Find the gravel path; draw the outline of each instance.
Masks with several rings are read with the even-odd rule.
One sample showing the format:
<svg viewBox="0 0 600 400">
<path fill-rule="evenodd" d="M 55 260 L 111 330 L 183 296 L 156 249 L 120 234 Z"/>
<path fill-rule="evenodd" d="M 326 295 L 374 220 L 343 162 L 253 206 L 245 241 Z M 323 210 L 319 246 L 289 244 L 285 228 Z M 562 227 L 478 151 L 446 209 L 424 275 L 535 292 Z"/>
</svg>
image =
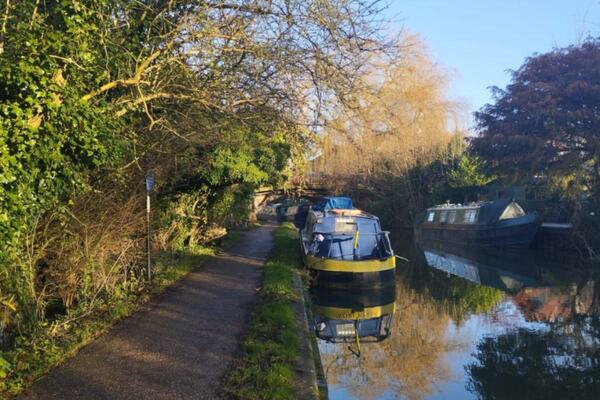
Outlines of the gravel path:
<svg viewBox="0 0 600 400">
<path fill-rule="evenodd" d="M 219 389 L 218 385 L 238 350 L 257 295 L 256 290 L 261 280 L 261 269 L 273 243 L 273 227 L 267 226 L 248 231 L 230 251 L 210 259 L 201 267 L 149 303 L 140 311 L 116 325 L 112 330 L 81 350 L 77 355 L 55 369 L 38 381 L 19 398 L 23 399 L 86 399 L 214 399 Z"/>
</svg>

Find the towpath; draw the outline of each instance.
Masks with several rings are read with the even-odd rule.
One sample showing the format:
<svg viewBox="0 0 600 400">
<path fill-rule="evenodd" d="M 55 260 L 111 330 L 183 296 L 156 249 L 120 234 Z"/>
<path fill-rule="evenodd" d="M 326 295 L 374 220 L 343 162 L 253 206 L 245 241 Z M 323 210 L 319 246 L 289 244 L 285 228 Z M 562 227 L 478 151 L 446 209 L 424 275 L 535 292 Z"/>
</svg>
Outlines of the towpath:
<svg viewBox="0 0 600 400">
<path fill-rule="evenodd" d="M 201 267 L 149 303 L 140 311 L 116 325 L 112 330 L 81 350 L 78 354 L 35 383 L 21 398 L 41 400 L 98 399 L 213 399 L 217 397 L 220 381 L 238 351 L 253 305 L 257 298 L 256 288 L 260 285 L 262 267 L 273 243 L 273 226 L 267 226 L 249 231 L 227 252 L 209 260 Z"/>
</svg>

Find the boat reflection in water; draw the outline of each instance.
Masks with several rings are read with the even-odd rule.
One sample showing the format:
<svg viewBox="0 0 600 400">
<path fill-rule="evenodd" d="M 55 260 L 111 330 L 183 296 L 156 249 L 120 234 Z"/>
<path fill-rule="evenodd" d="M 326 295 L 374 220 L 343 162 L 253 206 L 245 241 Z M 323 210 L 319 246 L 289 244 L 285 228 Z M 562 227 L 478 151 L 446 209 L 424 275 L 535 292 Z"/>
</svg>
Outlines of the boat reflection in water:
<svg viewBox="0 0 600 400">
<path fill-rule="evenodd" d="M 326 330 L 317 333 L 322 339 L 318 343 L 330 399 L 596 399 L 600 390 L 600 280 L 597 272 L 577 268 L 570 259 L 559 261 L 546 259 L 540 254 L 525 250 L 472 249 L 437 243 L 419 243 L 409 255 L 410 263 L 402 263 L 397 267 L 394 314 L 385 340 L 367 345 L 357 354 L 351 341 L 352 329 Z M 347 298 L 345 311 L 315 313 L 316 322 L 347 324 L 362 305 L 366 311 L 371 303 L 355 298 Z M 315 310 L 334 311 L 339 303 L 325 301 L 327 295 L 314 295 Z M 345 334 L 346 341 L 339 343 L 333 338 L 338 333 Z M 410 248 L 409 244 L 394 243 L 394 248 Z"/>
<path fill-rule="evenodd" d="M 314 286 L 311 292 L 312 308 L 314 319 L 315 333 L 318 338 L 331 342 L 356 342 L 357 344 L 369 342 L 379 342 L 389 337 L 391 333 L 391 323 L 395 308 L 395 286 L 390 286 L 384 288 L 346 291 L 342 290 L 331 290 Z"/>
<path fill-rule="evenodd" d="M 559 320 L 568 321 L 578 316 L 593 315 L 598 313 L 595 281 L 584 271 L 565 268 L 546 268 L 550 260 L 538 257 L 530 251 L 472 248 L 437 242 L 420 242 L 417 247 L 420 251 L 425 263 L 430 267 L 485 287 L 498 289 L 506 294 L 506 298 L 516 307 L 528 322 L 554 322 Z"/>
<path fill-rule="evenodd" d="M 429 267 L 445 272 L 449 278 L 459 278 L 477 284 L 476 288 L 501 290 L 504 298 L 485 313 L 471 313 L 464 325 L 472 325 L 481 331 L 472 344 L 471 359 L 463 365 L 466 381 L 465 388 L 472 395 L 484 398 L 596 399 L 600 390 L 600 287 L 592 272 L 565 265 L 558 265 L 541 254 L 525 250 L 476 249 L 449 244 L 424 242 L 419 244 L 423 259 Z"/>
<path fill-rule="evenodd" d="M 541 284 L 541 274 L 539 268 L 529 251 L 525 250 L 520 251 L 516 250 L 509 251 L 500 249 L 493 249 L 467 247 L 436 241 L 418 243 L 417 247 L 424 258 L 425 263 L 429 266 L 480 285 L 491 287 L 510 293 L 515 292 L 527 286 L 535 286 Z"/>
</svg>

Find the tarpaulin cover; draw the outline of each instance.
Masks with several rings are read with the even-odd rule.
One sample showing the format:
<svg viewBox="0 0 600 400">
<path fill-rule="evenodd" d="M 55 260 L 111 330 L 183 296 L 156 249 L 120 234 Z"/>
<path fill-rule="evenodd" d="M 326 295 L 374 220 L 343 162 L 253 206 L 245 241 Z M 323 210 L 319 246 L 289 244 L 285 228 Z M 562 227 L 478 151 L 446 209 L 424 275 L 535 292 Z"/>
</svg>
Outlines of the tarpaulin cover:
<svg viewBox="0 0 600 400">
<path fill-rule="evenodd" d="M 325 211 L 333 209 L 353 209 L 354 207 L 351 198 L 347 197 L 326 197 L 321 201 L 317 204 L 313 206 L 313 209 L 317 211 Z"/>
</svg>

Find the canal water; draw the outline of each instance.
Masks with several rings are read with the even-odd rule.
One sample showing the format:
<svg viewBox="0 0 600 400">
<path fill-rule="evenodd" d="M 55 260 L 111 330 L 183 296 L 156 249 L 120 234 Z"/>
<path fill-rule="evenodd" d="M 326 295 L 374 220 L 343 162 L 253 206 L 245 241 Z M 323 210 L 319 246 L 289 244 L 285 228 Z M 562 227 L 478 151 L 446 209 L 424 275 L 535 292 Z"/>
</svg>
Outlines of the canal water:
<svg viewBox="0 0 600 400">
<path fill-rule="evenodd" d="M 415 245 L 407 232 L 398 232 L 392 236 L 397 254 L 407 257 L 410 262 L 398 262 L 396 285 L 385 291 L 367 291 L 338 294 L 322 300 L 323 296 L 313 292 L 315 319 L 333 311 L 332 317 L 358 320 L 336 326 L 342 339 L 336 340 L 335 333 L 317 341 L 331 399 L 600 399 L 600 278 L 597 273 L 583 271 L 571 262 L 531 251 L 479 250 L 428 243 Z"/>
</svg>

